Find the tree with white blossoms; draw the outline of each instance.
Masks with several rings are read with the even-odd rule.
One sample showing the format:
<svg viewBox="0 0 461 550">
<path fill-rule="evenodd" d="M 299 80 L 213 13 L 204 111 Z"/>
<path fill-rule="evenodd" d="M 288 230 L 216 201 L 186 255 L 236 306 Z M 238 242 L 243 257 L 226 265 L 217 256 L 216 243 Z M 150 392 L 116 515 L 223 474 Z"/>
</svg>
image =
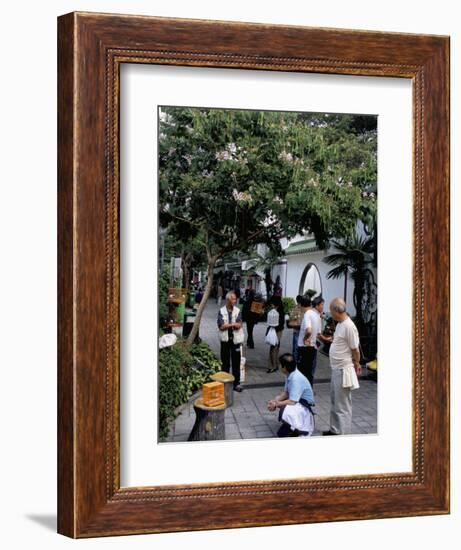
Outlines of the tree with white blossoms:
<svg viewBox="0 0 461 550">
<path fill-rule="evenodd" d="M 351 115 L 329 115 L 233 110 L 167 107 L 161 109 L 159 135 L 159 178 L 160 222 L 162 226 L 173 228 L 179 238 L 186 236 L 201 244 L 206 254 L 208 281 L 188 342 L 192 343 L 197 335 L 201 317 L 212 287 L 213 271 L 218 259 L 236 251 L 249 252 L 259 243 L 265 243 L 273 253 L 282 254 L 279 241 L 283 237 L 292 237 L 298 233 L 309 232 L 314 235 L 319 246 L 325 248 L 331 238 L 344 238 L 353 233 L 359 218 L 371 226 L 376 214 L 376 194 L 369 189 L 376 189 L 376 117 L 365 117 L 361 122 Z"/>
</svg>

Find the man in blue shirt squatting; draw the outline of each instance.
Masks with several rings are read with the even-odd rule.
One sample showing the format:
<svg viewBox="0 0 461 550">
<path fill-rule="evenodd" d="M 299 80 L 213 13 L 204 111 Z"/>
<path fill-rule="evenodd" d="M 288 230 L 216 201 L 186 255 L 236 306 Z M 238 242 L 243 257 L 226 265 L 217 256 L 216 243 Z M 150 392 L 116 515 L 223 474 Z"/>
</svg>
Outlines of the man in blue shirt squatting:
<svg viewBox="0 0 461 550">
<path fill-rule="evenodd" d="M 314 414 L 312 408 L 315 404 L 314 396 L 311 384 L 308 380 L 296 367 L 296 362 L 293 355 L 289 353 L 285 353 L 279 359 L 281 366 L 282 373 L 286 376 L 284 391 L 268 402 L 268 411 L 274 411 L 279 408 L 279 419 L 282 423 L 277 433 L 278 437 L 286 437 L 311 436 L 314 431 Z"/>
</svg>

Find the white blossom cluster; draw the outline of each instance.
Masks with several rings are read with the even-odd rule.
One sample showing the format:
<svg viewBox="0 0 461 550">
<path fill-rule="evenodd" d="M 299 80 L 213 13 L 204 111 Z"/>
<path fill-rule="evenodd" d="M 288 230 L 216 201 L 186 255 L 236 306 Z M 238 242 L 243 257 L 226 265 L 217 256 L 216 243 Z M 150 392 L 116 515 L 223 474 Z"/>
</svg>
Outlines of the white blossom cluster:
<svg viewBox="0 0 461 550">
<path fill-rule="evenodd" d="M 275 214 L 270 210 L 269 209 L 268 214 L 263 223 L 264 223 L 265 226 L 271 225 L 275 225 L 277 222 L 277 218 Z"/>
<path fill-rule="evenodd" d="M 169 114 L 164 111 L 160 110 L 159 113 L 159 118 L 161 122 L 166 124 L 171 125 L 173 124 L 173 117 Z"/>
<path fill-rule="evenodd" d="M 230 152 L 226 150 L 218 152 L 215 154 L 216 160 L 221 161 L 232 160 L 232 156 Z"/>
<path fill-rule="evenodd" d="M 284 149 L 279 155 L 279 159 L 285 162 L 290 163 L 302 165 L 304 165 L 304 163 L 303 159 L 298 158 L 294 156 L 293 155 L 292 153 L 288 152 Z"/>
<path fill-rule="evenodd" d="M 219 162 L 227 161 L 231 161 L 238 162 L 246 165 L 248 161 L 246 157 L 246 151 L 239 147 L 234 143 L 229 143 L 224 150 L 218 151 L 215 155 L 216 160 Z"/>
<path fill-rule="evenodd" d="M 229 143 L 227 147 L 227 150 L 233 155 L 235 155 L 237 152 L 237 147 L 235 143 Z"/>
<path fill-rule="evenodd" d="M 284 149 L 279 155 L 279 159 L 284 161 L 287 162 L 293 162 L 293 156 L 291 153 L 287 152 Z"/>
<path fill-rule="evenodd" d="M 369 198 L 373 200 L 377 197 L 376 196 L 374 192 L 369 192 L 371 193 L 366 192 L 362 192 L 362 197 L 365 198 Z"/>
<path fill-rule="evenodd" d="M 353 183 L 350 181 L 349 181 L 346 183 L 342 177 L 339 177 L 336 183 L 337 186 L 341 187 L 345 185 L 350 188 L 352 188 L 353 187 Z"/>
<path fill-rule="evenodd" d="M 251 203 L 252 199 L 252 197 L 250 193 L 246 192 L 240 192 L 236 189 L 234 188 L 232 192 L 232 195 L 235 201 L 239 203 Z"/>
</svg>

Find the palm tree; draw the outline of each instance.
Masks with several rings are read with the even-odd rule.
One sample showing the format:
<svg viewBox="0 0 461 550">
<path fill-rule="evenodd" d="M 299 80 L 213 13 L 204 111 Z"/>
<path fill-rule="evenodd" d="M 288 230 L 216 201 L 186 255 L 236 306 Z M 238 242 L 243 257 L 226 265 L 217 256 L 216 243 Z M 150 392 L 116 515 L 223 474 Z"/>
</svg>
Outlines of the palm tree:
<svg viewBox="0 0 461 550">
<path fill-rule="evenodd" d="M 268 300 L 272 292 L 272 288 L 273 282 L 271 278 L 271 271 L 274 266 L 280 261 L 280 254 L 270 249 L 262 254 L 256 251 L 256 255 L 257 259 L 256 264 L 252 267 L 255 271 L 259 272 L 263 271 L 265 276 L 264 279 L 266 287 L 267 296 Z"/>
<path fill-rule="evenodd" d="M 352 237 L 347 239 L 343 242 L 333 241 L 330 243 L 339 251 L 325 257 L 323 261 L 328 264 L 334 266 L 336 266 L 327 273 L 327 279 L 339 279 L 344 276 L 344 301 L 347 302 L 347 281 L 349 276 L 354 281 L 356 296 L 356 319 L 359 326 L 363 325 L 362 302 L 363 297 L 365 273 L 369 265 L 374 263 L 374 255 L 376 244 L 375 236 L 365 237 L 356 234 Z"/>
</svg>

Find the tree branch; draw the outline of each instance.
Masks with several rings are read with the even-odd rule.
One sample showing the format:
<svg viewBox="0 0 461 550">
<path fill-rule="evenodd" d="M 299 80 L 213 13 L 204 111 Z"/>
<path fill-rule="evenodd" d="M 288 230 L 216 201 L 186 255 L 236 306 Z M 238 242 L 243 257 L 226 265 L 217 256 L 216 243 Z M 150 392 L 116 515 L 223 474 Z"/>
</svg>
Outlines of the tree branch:
<svg viewBox="0 0 461 550">
<path fill-rule="evenodd" d="M 232 245 L 225 248 L 219 253 L 219 258 L 223 255 L 233 251 L 238 250 L 243 243 L 250 244 L 254 243 L 257 238 L 266 230 L 275 226 L 277 222 L 263 227 L 256 231 L 247 238 L 243 240 L 238 241 Z"/>
<path fill-rule="evenodd" d="M 179 216 L 168 211 L 167 213 L 172 217 L 178 220 L 189 224 L 204 230 L 204 226 L 199 223 L 196 223 L 189 219 Z M 207 225 L 206 228 L 209 231 L 220 237 L 223 236 L 218 232 L 214 230 Z"/>
</svg>

